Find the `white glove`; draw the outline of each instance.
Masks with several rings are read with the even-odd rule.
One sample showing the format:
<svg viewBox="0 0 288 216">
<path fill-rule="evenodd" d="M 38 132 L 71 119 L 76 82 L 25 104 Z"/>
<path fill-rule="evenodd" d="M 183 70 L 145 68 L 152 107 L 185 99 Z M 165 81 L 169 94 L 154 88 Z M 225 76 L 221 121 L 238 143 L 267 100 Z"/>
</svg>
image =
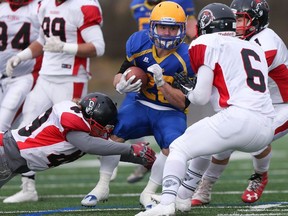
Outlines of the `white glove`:
<svg viewBox="0 0 288 216">
<path fill-rule="evenodd" d="M 59 37 L 52 36 L 50 37 L 45 37 L 46 42 L 44 46 L 43 45 L 43 49 L 44 51 L 53 52 L 63 52 L 64 42 L 61 41 Z"/>
<path fill-rule="evenodd" d="M 18 56 L 16 55 L 12 57 L 7 61 L 6 66 L 6 74 L 7 76 L 12 77 L 13 73 L 15 67 L 20 64 L 21 60 L 22 59 Z"/>
<path fill-rule="evenodd" d="M 148 71 L 152 73 L 153 73 L 153 77 L 155 82 L 158 88 L 159 87 L 160 87 L 164 85 L 165 81 L 163 79 L 163 74 L 162 72 L 163 70 L 158 64 L 154 64 L 152 65 L 147 68 L 147 72 Z"/>
<path fill-rule="evenodd" d="M 25 61 L 33 58 L 31 49 L 28 46 L 27 48 L 20 52 L 16 55 L 14 56 L 9 59 L 8 60 L 6 64 L 6 75 L 12 77 L 14 68 L 18 65 L 23 61 Z"/>
<path fill-rule="evenodd" d="M 65 43 L 62 41 L 61 41 L 59 37 L 51 36 L 52 37 L 47 37 L 45 36 L 46 43 L 45 44 L 43 47 L 43 51 L 49 52 L 53 52 L 60 53 L 64 52 L 71 55 L 76 55 L 78 50 L 78 44 L 69 43 Z"/>
<path fill-rule="evenodd" d="M 141 87 L 142 83 L 141 79 L 137 80 L 135 83 L 131 84 L 135 78 L 136 77 L 135 75 L 131 76 L 126 82 L 126 76 L 130 71 L 131 70 L 126 70 L 122 75 L 119 82 L 116 86 L 116 90 L 121 94 L 129 92 L 139 92 Z"/>
</svg>

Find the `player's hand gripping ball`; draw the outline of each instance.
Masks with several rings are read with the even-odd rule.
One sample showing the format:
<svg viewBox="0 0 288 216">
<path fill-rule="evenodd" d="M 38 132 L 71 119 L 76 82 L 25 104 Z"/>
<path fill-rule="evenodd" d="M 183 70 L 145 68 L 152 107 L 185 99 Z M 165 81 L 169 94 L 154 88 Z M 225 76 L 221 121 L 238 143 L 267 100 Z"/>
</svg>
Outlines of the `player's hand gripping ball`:
<svg viewBox="0 0 288 216">
<path fill-rule="evenodd" d="M 148 77 L 144 70 L 141 69 L 141 68 L 134 66 L 132 66 L 128 68 L 127 71 L 129 71 L 126 76 L 126 80 L 129 80 L 132 76 L 136 76 L 135 77 L 131 83 L 132 84 L 136 82 L 140 79 L 142 83 L 141 88 L 142 90 L 146 88 L 148 81 Z"/>
</svg>

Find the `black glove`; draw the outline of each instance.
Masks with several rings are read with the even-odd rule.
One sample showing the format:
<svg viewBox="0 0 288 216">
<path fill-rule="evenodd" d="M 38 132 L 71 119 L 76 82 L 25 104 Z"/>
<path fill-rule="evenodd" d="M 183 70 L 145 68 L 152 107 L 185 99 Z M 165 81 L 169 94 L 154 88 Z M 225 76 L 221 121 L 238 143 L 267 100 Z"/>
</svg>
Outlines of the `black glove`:
<svg viewBox="0 0 288 216">
<path fill-rule="evenodd" d="M 172 87 L 176 88 L 181 90 L 186 97 L 188 93 L 188 92 L 192 91 L 195 87 L 197 81 L 197 77 L 196 76 L 192 77 L 193 78 L 187 76 L 183 70 L 182 72 L 178 73 L 175 74 L 173 78 L 174 78 L 174 80 L 172 84 Z"/>
</svg>

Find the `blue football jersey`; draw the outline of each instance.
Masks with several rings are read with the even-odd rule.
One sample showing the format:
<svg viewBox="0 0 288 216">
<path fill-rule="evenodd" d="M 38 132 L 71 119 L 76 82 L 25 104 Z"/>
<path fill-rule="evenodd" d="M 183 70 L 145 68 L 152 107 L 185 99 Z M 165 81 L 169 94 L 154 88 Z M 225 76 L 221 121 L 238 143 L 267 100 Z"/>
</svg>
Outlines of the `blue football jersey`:
<svg viewBox="0 0 288 216">
<path fill-rule="evenodd" d="M 158 63 L 162 69 L 163 67 L 163 78 L 167 83 L 172 84 L 174 80 L 174 75 L 179 72 L 186 71 L 189 77 L 193 77 L 194 73 L 192 70 L 190 63 L 188 51 L 188 46 L 186 43 L 182 43 L 176 50 L 172 52 L 168 55 L 164 57 L 159 58 L 156 53 L 156 49 L 150 39 L 148 30 L 142 30 L 135 33 L 131 35 L 127 41 L 126 45 L 126 49 L 127 59 L 131 62 L 136 66 L 142 68 L 146 72 L 148 77 L 148 81 L 147 88 L 139 93 L 136 97 L 136 99 L 146 100 L 147 101 L 159 105 L 169 107 L 176 109 L 178 109 L 171 105 L 165 98 L 161 91 L 158 90 L 153 78 L 153 74 L 147 71 L 148 67 L 154 64 Z"/>
</svg>

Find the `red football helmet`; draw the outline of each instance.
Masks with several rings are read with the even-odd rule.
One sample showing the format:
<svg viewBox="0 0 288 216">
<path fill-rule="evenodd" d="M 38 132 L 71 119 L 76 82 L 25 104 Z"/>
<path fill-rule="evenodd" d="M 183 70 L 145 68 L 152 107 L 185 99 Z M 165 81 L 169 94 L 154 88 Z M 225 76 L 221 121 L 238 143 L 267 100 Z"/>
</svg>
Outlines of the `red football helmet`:
<svg viewBox="0 0 288 216">
<path fill-rule="evenodd" d="M 26 5 L 33 1 L 34 0 L 7 0 L 7 1 L 10 5 L 21 6 Z"/>
</svg>

